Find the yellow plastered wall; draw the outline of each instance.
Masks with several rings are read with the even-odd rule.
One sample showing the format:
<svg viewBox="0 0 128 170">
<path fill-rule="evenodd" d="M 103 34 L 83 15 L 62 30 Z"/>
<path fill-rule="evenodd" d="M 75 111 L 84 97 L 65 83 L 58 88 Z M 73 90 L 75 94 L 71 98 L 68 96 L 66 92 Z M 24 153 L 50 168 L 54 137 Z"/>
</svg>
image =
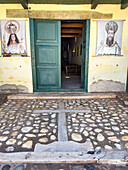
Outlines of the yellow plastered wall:
<svg viewBox="0 0 128 170">
<path fill-rule="evenodd" d="M 95 56 L 96 46 L 96 33 L 97 35 L 96 21 L 91 20 L 90 41 L 89 62 L 88 89 L 90 91 L 107 91 L 109 85 L 110 89 L 110 90 L 114 90 L 114 82 L 115 84 L 116 90 L 122 90 L 120 91 L 126 90 L 126 81 L 128 62 L 128 7 L 127 9 L 123 10 L 120 9 L 120 5 L 98 5 L 96 9 L 95 10 L 91 10 L 91 5 L 40 5 L 30 4 L 29 6 L 32 10 L 36 10 L 59 11 L 82 11 L 86 10 L 99 12 L 106 13 L 113 13 L 113 18 L 111 19 L 118 19 L 116 20 L 122 19 L 124 20 L 122 40 L 122 56 L 114 57 L 115 56 L 99 57 L 93 57 Z M 29 92 L 33 92 L 32 83 L 32 75 L 31 62 L 31 58 L 21 58 L 17 60 L 12 58 L 13 62 L 8 58 L 0 58 L 0 71 L 0 85 L 8 83 L 13 84 L 22 85 L 26 86 L 29 90 Z M 21 5 L 2 5 L 4 4 L 0 5 L 0 18 L 2 19 L 6 19 L 6 9 L 23 9 Z M 27 50 L 29 57 L 30 55 L 30 42 L 29 25 L 29 21 L 26 21 L 26 32 Z M 7 64 L 10 69 L 11 67 L 11 73 L 8 72 L 10 71 L 6 68 Z M 18 66 L 17 69 L 17 73 L 13 67 Z M 97 84 L 95 84 L 102 80 L 102 84 Z M 20 68 L 18 63 L 22 63 L 21 67 Z M 106 88 L 102 89 L 101 87 L 102 85 Z M 108 86 L 104 85 L 108 82 Z M 100 88 L 96 88 L 96 85 L 100 86 L 98 87 Z M 111 89 L 111 85 L 113 86 Z M 119 85 L 121 84 L 122 86 Z"/>
<path fill-rule="evenodd" d="M 96 20 L 91 20 L 90 40 L 90 45 L 89 64 L 89 83 L 88 85 L 89 91 L 125 91 L 126 89 L 126 83 L 128 63 L 128 15 L 128 8 L 124 10 L 120 10 L 120 5 L 113 6 L 107 5 L 100 5 L 97 7 L 97 11 L 103 13 L 107 12 L 109 13 L 113 13 L 113 18 L 111 19 L 118 20 L 124 20 L 123 27 L 122 39 L 121 52 L 121 56 L 100 56 L 96 57 L 95 55 L 96 49 L 96 44 L 97 38 L 96 40 L 97 30 L 97 24 Z"/>
<path fill-rule="evenodd" d="M 19 88 L 25 89 L 26 92 L 33 92 L 32 79 L 31 59 L 30 54 L 30 41 L 29 24 L 29 19 L 26 19 L 25 17 L 26 23 L 26 37 L 27 53 L 28 57 L 0 57 L 0 86 L 4 88 L 4 84 L 6 89 L 13 88 L 15 87 L 16 89 Z M 21 5 L 12 4 L 6 5 L 2 5 L 4 4 L 0 5 L 0 19 L 15 19 L 13 18 L 6 18 L 6 9 L 23 9 Z M 0 56 L 1 54 L 1 48 L 0 49 Z M 19 18 L 20 20 L 25 18 Z M 1 43 L 0 45 L 1 46 Z"/>
<path fill-rule="evenodd" d="M 32 92 L 32 88 L 31 73 L 31 64 L 30 57 L 1 57 L 0 60 L 0 85 L 9 84 L 15 85 L 19 85 L 27 88 L 26 91 L 27 92 Z"/>
</svg>

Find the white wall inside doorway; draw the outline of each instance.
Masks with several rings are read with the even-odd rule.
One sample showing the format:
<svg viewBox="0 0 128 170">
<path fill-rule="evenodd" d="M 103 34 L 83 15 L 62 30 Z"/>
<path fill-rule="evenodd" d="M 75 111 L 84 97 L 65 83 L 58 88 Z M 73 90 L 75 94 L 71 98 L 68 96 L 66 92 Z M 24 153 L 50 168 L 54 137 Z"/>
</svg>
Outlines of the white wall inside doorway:
<svg viewBox="0 0 128 170">
<path fill-rule="evenodd" d="M 73 64 L 81 65 L 81 57 L 82 53 L 81 50 L 82 38 L 75 38 L 75 39 L 72 45 L 73 45 L 72 48 L 73 50 L 72 63 Z"/>
</svg>

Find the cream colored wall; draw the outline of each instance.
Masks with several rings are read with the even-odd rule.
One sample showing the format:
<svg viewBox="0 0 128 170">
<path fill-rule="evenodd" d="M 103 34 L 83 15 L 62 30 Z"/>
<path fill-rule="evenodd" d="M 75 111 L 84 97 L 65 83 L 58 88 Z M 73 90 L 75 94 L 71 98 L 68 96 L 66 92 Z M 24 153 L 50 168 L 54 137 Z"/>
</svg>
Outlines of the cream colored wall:
<svg viewBox="0 0 128 170">
<path fill-rule="evenodd" d="M 32 79 L 31 61 L 30 52 L 30 42 L 29 23 L 29 19 L 26 19 L 25 17 L 26 23 L 26 37 L 27 53 L 29 57 L 0 57 L 0 91 L 7 92 L 11 89 L 14 91 L 27 92 L 33 92 Z M 4 4 L 0 5 L 0 19 L 15 19 L 13 18 L 6 18 L 6 9 L 22 9 L 22 6 L 20 5 L 11 4 L 9 5 L 2 5 Z M 19 18 L 20 20 L 25 18 Z M 0 49 L 0 55 L 1 53 L 1 48 Z M 1 43 L 0 45 L 1 46 Z"/>
<path fill-rule="evenodd" d="M 123 28 L 122 49 L 122 56 L 114 57 L 115 56 L 99 57 L 92 57 L 95 56 L 96 44 L 96 21 L 92 20 L 91 21 L 90 41 L 89 64 L 89 72 L 88 83 L 89 81 L 88 87 L 89 91 L 97 91 L 118 90 L 122 91 L 126 89 L 126 81 L 128 62 L 128 12 L 128 8 L 124 10 L 120 10 L 120 5 L 98 5 L 96 9 L 92 11 L 100 12 L 105 13 L 113 13 L 113 18 L 111 19 L 125 19 Z M 31 58 L 21 58 L 18 60 L 13 59 L 12 63 L 10 58 L 0 58 L 0 62 L 3 64 L 0 64 L 0 85 L 7 83 L 10 84 L 14 84 L 25 85 L 29 90 L 29 92 L 32 92 L 32 81 L 31 62 Z M 29 6 L 33 10 L 37 10 L 58 11 L 80 11 L 91 10 L 91 5 L 34 5 L 30 4 Z M 21 5 L 2 5 L 4 4 L 0 5 L 0 18 L 2 19 L 6 19 L 6 9 L 23 9 Z M 29 23 L 30 22 L 26 21 L 26 32 L 27 48 L 28 54 L 30 57 L 30 42 L 29 27 Z M 9 68 L 11 68 L 12 73 L 8 73 L 10 72 L 6 69 L 7 63 Z M 15 65 L 18 65 L 17 68 L 17 73 L 15 69 L 14 70 Z M 19 63 L 22 63 L 21 67 L 19 68 Z M 9 79 L 9 77 L 14 77 L 14 79 Z M 28 62 L 27 64 L 24 62 Z M 28 71 L 27 75 L 26 71 Z"/>
</svg>

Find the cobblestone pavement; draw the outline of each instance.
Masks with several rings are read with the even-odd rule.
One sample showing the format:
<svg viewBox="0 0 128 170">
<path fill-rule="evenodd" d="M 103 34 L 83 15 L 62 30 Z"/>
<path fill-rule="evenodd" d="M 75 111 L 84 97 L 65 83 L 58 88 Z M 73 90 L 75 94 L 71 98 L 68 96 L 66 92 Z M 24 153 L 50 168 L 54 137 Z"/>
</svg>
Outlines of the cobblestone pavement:
<svg viewBox="0 0 128 170">
<path fill-rule="evenodd" d="M 1 170 L 128 170 L 128 167 L 121 165 L 107 165 L 103 164 L 105 165 L 99 164 L 1 164 L 0 166 Z"/>
<path fill-rule="evenodd" d="M 66 124 L 67 130 L 68 140 L 77 142 L 82 143 L 88 140 L 91 141 L 94 148 L 102 148 L 109 149 L 116 148 L 120 149 L 124 148 L 128 149 L 128 107 L 124 106 L 123 102 L 118 98 L 114 99 L 96 99 L 58 100 L 10 100 L 0 105 L 0 152 L 6 152 L 33 151 L 36 143 L 46 144 L 46 145 L 55 141 L 58 141 L 58 117 L 59 103 L 64 103 L 64 107 L 63 109 L 66 115 Z M 34 110 L 40 110 L 40 112 L 34 112 Z M 74 112 L 72 111 L 74 108 Z"/>
<path fill-rule="evenodd" d="M 78 100 L 68 101 L 67 107 L 70 108 L 76 108 L 82 107 L 86 109 L 91 109 L 90 113 L 80 113 L 82 112 L 74 113 L 67 113 L 67 117 L 68 133 L 69 140 L 72 140 L 80 142 L 85 142 L 86 140 L 90 140 L 95 148 L 100 147 L 107 149 L 111 149 L 115 147 L 119 149 L 123 147 L 128 147 L 128 114 L 127 116 L 128 111 L 123 105 L 119 104 L 119 101 L 114 99 L 102 99 L 98 100 L 94 99 L 96 100 L 86 100 L 88 101 L 82 100 Z"/>
<path fill-rule="evenodd" d="M 57 121 L 58 123 L 57 113 L 49 113 L 45 112 L 37 114 L 34 114 L 33 111 L 35 108 L 41 110 L 45 109 L 50 110 L 55 110 L 58 106 L 58 101 L 53 100 L 51 101 L 30 100 L 8 100 L 8 101 L 0 106 L 0 151 L 2 152 L 23 151 L 33 151 L 34 149 L 35 144 L 38 142 L 47 144 L 57 140 Z"/>
</svg>

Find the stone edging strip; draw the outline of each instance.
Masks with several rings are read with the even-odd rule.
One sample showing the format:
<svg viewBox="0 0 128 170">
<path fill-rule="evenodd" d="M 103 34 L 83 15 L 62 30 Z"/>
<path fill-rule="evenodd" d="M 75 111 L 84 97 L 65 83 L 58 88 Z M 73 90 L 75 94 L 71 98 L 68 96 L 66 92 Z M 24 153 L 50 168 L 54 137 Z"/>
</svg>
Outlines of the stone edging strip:
<svg viewBox="0 0 128 170">
<path fill-rule="evenodd" d="M 0 163 L 76 163 L 94 163 L 113 164 L 122 164 L 126 165 L 128 161 L 128 154 L 126 150 L 101 150 L 101 153 L 99 154 L 87 154 L 87 152 L 40 152 L 42 153 L 36 152 L 38 153 L 30 152 L 26 152 L 8 153 L 0 153 Z"/>
<path fill-rule="evenodd" d="M 73 113 L 71 112 L 76 113 L 74 112 L 78 113 L 76 112 L 87 113 L 91 113 L 91 110 L 89 109 L 82 110 L 80 109 L 69 109 L 55 110 L 39 110 L 35 109 L 34 111 L 33 109 L 33 113 L 42 113 L 46 112 L 53 113 L 64 113 L 62 112 L 69 113 L 67 112 Z"/>
<path fill-rule="evenodd" d="M 113 99 L 111 98 L 115 98 L 118 96 L 114 93 L 48 93 L 50 94 L 46 93 L 47 94 L 43 93 L 37 93 L 39 94 L 34 93 L 32 94 L 20 94 L 10 95 L 9 94 L 8 99 L 46 99 L 44 100 L 49 99 L 54 99 L 52 100 L 57 99 L 59 100 L 64 99 L 97 99 L 108 98 Z"/>
</svg>

